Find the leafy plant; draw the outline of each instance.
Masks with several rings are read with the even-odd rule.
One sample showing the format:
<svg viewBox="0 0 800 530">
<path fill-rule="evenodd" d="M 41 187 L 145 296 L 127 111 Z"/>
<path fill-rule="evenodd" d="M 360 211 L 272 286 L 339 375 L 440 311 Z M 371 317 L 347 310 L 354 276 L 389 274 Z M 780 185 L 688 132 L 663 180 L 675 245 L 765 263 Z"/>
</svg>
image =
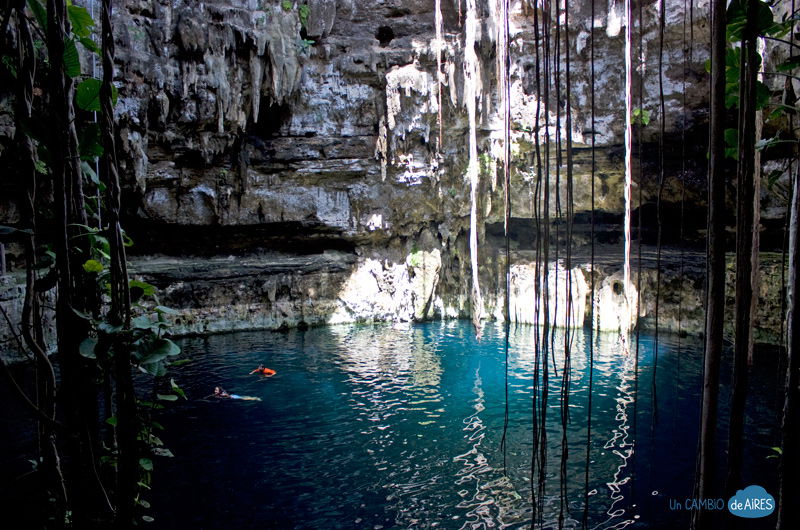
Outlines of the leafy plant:
<svg viewBox="0 0 800 530">
<path fill-rule="evenodd" d="M 302 4 L 298 6 L 298 14 L 302 29 L 303 28 L 307 28 L 307 24 L 310 13 L 310 6 L 307 4 Z"/>
<path fill-rule="evenodd" d="M 632 123 L 642 126 L 647 126 L 650 122 L 651 118 L 651 114 L 649 110 L 644 109 L 640 108 L 637 108 L 632 110 Z"/>
</svg>

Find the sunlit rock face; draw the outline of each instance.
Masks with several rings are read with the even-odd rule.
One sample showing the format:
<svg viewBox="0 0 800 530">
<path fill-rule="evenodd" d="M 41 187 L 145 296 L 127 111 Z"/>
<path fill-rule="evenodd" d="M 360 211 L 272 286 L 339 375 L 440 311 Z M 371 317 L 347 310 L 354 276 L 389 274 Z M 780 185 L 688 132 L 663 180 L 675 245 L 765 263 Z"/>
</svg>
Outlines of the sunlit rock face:
<svg viewBox="0 0 800 530">
<path fill-rule="evenodd" d="M 210 254 L 270 252 L 291 226 L 281 251 L 320 252 L 327 247 L 354 252 L 345 272 L 335 268 L 336 288 L 323 289 L 312 274 L 293 279 L 281 302 L 267 298 L 271 308 L 261 324 L 244 313 L 220 319 L 230 323 L 238 319 L 267 327 L 309 322 L 381 319 L 402 321 L 469 315 L 471 277 L 467 253 L 469 204 L 467 102 L 465 98 L 464 6 L 454 0 L 441 1 L 442 40 L 436 38 L 434 2 L 409 0 L 309 0 L 306 14 L 277 0 L 210 0 L 202 3 L 155 0 L 123 2 L 117 10 L 121 143 L 128 194 L 129 231 L 143 239 L 160 226 L 209 227 L 263 227 L 269 238 L 250 237 L 248 246 L 228 247 L 219 236 Z M 619 237 L 623 197 L 623 39 L 626 20 L 615 2 L 597 2 L 594 20 L 588 3 L 571 4 L 570 25 L 572 131 L 565 131 L 565 63 L 561 56 L 561 95 L 551 86 L 549 101 L 537 100 L 532 8 L 525 2 L 510 3 L 511 87 L 512 216 L 532 220 L 536 179 L 534 139 L 555 141 L 557 117 L 564 141 L 570 133 L 574 143 L 574 206 L 577 223 L 586 223 L 591 205 L 591 140 L 596 140 L 594 208 L 610 217 L 603 229 L 612 243 Z M 666 13 L 664 86 L 670 150 L 688 137 L 689 152 L 669 153 L 664 202 L 676 203 L 681 194 L 691 206 L 703 204 L 705 159 L 693 137 L 705 138 L 705 46 L 694 45 L 689 56 L 688 37 L 707 42 L 706 2 L 695 2 L 693 21 L 680 5 Z M 496 1 L 478 2 L 476 103 L 480 176 L 478 232 L 481 284 L 486 286 L 486 315 L 503 319 L 502 279 L 484 230 L 484 223 L 503 222 L 502 150 L 503 124 L 499 106 L 496 62 L 500 7 Z M 642 128 L 644 172 L 634 184 L 646 206 L 654 201 L 657 180 L 647 154 L 658 133 L 658 2 L 643 3 L 642 64 L 633 78 L 652 123 Z M 565 316 L 567 272 L 551 263 L 550 318 L 556 325 L 581 324 L 587 318 L 589 266 L 576 261 L 571 277 L 573 315 Z M 516 261 L 511 302 L 514 321 L 532 322 L 533 268 L 530 258 Z M 622 317 L 609 270 L 598 276 L 596 324 L 599 329 L 619 329 Z M 557 164 L 555 145 L 550 147 L 550 208 L 554 218 L 566 199 L 566 168 Z M 197 254 L 205 241 L 175 239 L 172 254 Z M 596 76 L 594 129 L 591 122 L 590 57 L 594 46 Z M 550 124 L 534 132 L 538 105 Z M 577 229 L 573 244 L 586 245 L 586 234 Z M 690 184 L 684 191 L 677 182 L 680 174 Z M 192 306 L 205 307 L 200 295 Z M 320 273 L 333 265 L 323 260 Z"/>
<path fill-rule="evenodd" d="M 515 322 L 530 324 L 543 324 L 546 314 L 548 322 L 557 327 L 572 328 L 584 326 L 587 295 L 588 289 L 583 270 L 579 266 L 567 271 L 562 264 L 552 264 L 548 272 L 547 291 L 547 314 L 544 309 L 544 299 L 539 303 L 538 312 L 536 302 L 537 290 L 536 273 L 534 264 L 516 264 L 511 267 L 510 295 L 509 299 L 511 320 Z M 502 318 L 502 311 L 498 316 Z"/>
<path fill-rule="evenodd" d="M 593 302 L 594 308 L 594 321 L 592 325 L 600 331 L 628 332 L 635 327 L 637 321 L 638 293 L 632 282 L 626 289 L 622 273 L 616 273 L 602 280 L 597 288 Z"/>
<path fill-rule="evenodd" d="M 437 41 L 433 0 L 307 0 L 307 17 L 281 0 L 124 0 L 114 4 L 117 64 L 119 147 L 124 185 L 125 228 L 135 239 L 136 273 L 161 287 L 165 302 L 182 311 L 176 333 L 279 327 L 342 321 L 468 317 L 470 313 L 468 123 L 465 95 L 464 4 L 458 0 L 441 0 L 442 39 Z M 551 86 L 549 101 L 537 100 L 532 2 L 511 1 L 511 217 L 526 224 L 511 246 L 521 252 L 531 250 L 536 182 L 535 140 L 550 139 L 550 212 L 565 222 L 566 168 L 554 145 L 559 117 L 563 142 L 570 132 L 574 143 L 574 245 L 586 247 L 593 183 L 599 238 L 611 246 L 619 241 L 623 206 L 623 35 L 626 22 L 616 1 L 598 2 L 594 20 L 587 2 L 571 2 L 569 34 L 572 131 L 566 131 L 566 78 L 562 53 L 560 94 Z M 707 1 L 695 1 L 693 21 L 681 3 L 666 13 L 664 86 L 667 110 L 665 209 L 686 198 L 686 241 L 702 240 L 705 168 Z M 480 169 L 477 211 L 479 268 L 487 316 L 504 319 L 503 266 L 484 227 L 503 223 L 503 121 L 498 101 L 497 56 L 499 2 L 482 0 L 477 2 L 476 55 L 476 124 Z M 642 128 L 642 176 L 635 174 L 634 197 L 641 189 L 644 212 L 653 210 L 657 183 L 655 148 L 658 138 L 658 2 L 645 1 L 641 28 L 644 64 L 633 77 L 652 122 Z M 585 256 L 572 264 L 573 315 L 566 321 L 565 271 L 551 264 L 551 320 L 559 325 L 587 321 L 589 272 Z M 664 295 L 689 300 L 679 311 L 672 301 L 661 306 L 660 325 L 700 330 L 702 281 L 672 277 Z M 532 322 L 532 256 L 512 258 L 515 274 L 512 319 Z M 14 135 L 9 100 L 0 98 L 0 150 Z M 653 273 L 643 274 L 643 323 L 652 322 Z M 4 224 L 19 220 L 11 191 L 0 195 Z M 593 43 L 596 75 L 594 128 L 591 121 L 590 57 Z M 765 200 L 770 219 L 781 220 L 780 204 Z M 534 131 L 538 105 L 550 124 Z M 598 286 L 616 271 L 610 266 L 595 278 Z M 691 57 L 687 46 L 689 34 L 695 37 Z M 597 147 L 594 164 L 590 147 L 593 137 Z M 602 304 L 619 306 L 609 294 Z"/>
<path fill-rule="evenodd" d="M 276 0 L 211 0 L 202 3 L 156 0 L 123 2 L 116 12 L 120 134 L 128 187 L 132 216 L 162 223 L 224 225 L 295 222 L 333 227 L 352 237 L 377 242 L 397 236 L 414 237 L 422 224 L 435 223 L 448 235 L 464 232 L 467 122 L 464 88 L 463 19 L 456 1 L 442 1 L 443 43 L 436 42 L 433 2 L 320 0 L 309 2 L 307 14 Z M 590 145 L 592 134 L 600 149 L 596 159 L 595 208 L 609 212 L 622 212 L 620 143 L 624 120 L 621 78 L 624 19 L 613 2 L 599 5 L 593 21 L 587 4 L 573 5 L 570 21 L 572 136 L 577 147 Z M 550 101 L 536 100 L 532 10 L 519 2 L 511 2 L 511 87 L 514 211 L 521 216 L 532 216 L 533 131 L 537 104 L 548 105 L 550 126 L 539 130 L 539 139 L 555 139 L 556 113 L 560 113 L 562 136 L 566 140 L 563 65 L 560 102 L 553 87 Z M 683 40 L 692 31 L 696 42 L 705 42 L 707 22 L 697 15 L 692 26 L 680 6 L 667 13 L 665 91 L 668 115 L 666 134 L 684 134 L 703 122 L 704 89 L 704 47 L 696 45 L 690 61 Z M 479 2 L 477 31 L 479 151 L 485 156 L 482 173 L 482 216 L 498 220 L 502 201 L 496 158 L 502 150 L 502 123 L 498 108 L 495 56 L 499 13 L 496 2 Z M 643 46 L 644 66 L 636 73 L 653 125 L 658 121 L 657 1 L 644 5 Z M 575 211 L 589 210 L 589 151 L 577 150 L 575 166 Z M 590 56 L 593 31 L 596 67 L 596 109 L 594 133 L 590 121 Z M 654 181 L 644 178 L 645 200 L 653 199 Z M 676 192 L 674 167 L 668 174 L 667 193 Z M 644 142 L 653 140 L 657 127 L 643 127 Z M 701 200 L 702 190 L 693 185 L 688 194 Z M 439 49 L 442 63 L 441 75 L 436 72 Z M 563 198 L 567 181 L 561 177 L 560 190 Z M 556 185 L 550 199 L 555 208 Z"/>
</svg>

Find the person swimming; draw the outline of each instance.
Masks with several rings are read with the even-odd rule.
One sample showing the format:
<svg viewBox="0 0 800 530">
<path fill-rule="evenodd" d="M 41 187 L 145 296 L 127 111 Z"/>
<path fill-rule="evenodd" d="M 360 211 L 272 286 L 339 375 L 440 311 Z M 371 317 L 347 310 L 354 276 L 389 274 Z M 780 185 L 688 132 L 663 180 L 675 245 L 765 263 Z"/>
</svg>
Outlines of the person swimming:
<svg viewBox="0 0 800 530">
<path fill-rule="evenodd" d="M 261 398 L 252 396 L 242 396 L 235 394 L 231 394 L 222 388 L 218 386 L 215 387 L 213 396 L 217 398 L 224 399 L 250 400 L 257 401 L 261 401 Z"/>
<path fill-rule="evenodd" d="M 260 364 L 257 368 L 250 372 L 250 374 L 258 373 L 263 375 L 269 377 L 276 374 L 276 371 L 272 369 L 264 367 L 264 366 Z"/>
</svg>

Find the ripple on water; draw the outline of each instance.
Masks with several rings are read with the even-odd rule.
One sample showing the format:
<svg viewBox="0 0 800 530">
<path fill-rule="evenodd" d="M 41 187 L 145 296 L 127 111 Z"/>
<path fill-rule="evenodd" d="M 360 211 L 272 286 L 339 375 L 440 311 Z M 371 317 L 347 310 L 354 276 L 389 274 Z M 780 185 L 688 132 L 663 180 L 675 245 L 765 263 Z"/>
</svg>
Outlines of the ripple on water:
<svg viewBox="0 0 800 530">
<path fill-rule="evenodd" d="M 191 399 L 164 410 L 165 438 L 177 457 L 157 460 L 153 502 L 159 527 L 251 528 L 266 523 L 275 527 L 446 528 L 528 527 L 532 521 L 531 486 L 533 375 L 537 360 L 532 326 L 512 327 L 508 365 L 509 417 L 505 474 L 500 446 L 504 414 L 504 356 L 501 326 L 488 326 L 480 343 L 476 341 L 468 323 L 423 324 L 399 330 L 389 326 L 340 326 L 282 333 L 243 333 L 182 340 L 185 355 L 193 361 L 173 371 Z M 624 355 L 616 336 L 595 333 L 589 496 L 592 528 L 623 528 L 634 522 L 647 527 L 664 497 L 686 495 L 694 462 L 696 407 L 700 378 L 698 349 L 684 338 L 680 360 L 669 336 L 660 336 L 658 395 L 659 423 L 651 424 L 652 341 L 644 335 L 638 354 Z M 587 336 L 576 332 L 572 348 L 566 441 L 569 457 L 563 487 L 566 495 L 564 527 L 579 527 L 583 512 L 589 369 Z M 559 370 L 548 374 L 546 483 L 541 518 L 544 526 L 557 525 L 561 505 L 560 457 L 562 440 L 561 403 L 563 336 L 556 330 L 554 358 Z M 262 402 L 202 400 L 218 384 L 235 393 L 262 397 Z M 247 375 L 260 362 L 278 371 L 271 379 Z M 669 443 L 671 458 L 652 459 L 652 469 L 641 462 Z M 755 435 L 768 439 L 774 431 L 762 425 Z M 634 487 L 649 494 L 633 502 Z M 212 502 L 195 503 L 198 491 Z M 659 522 L 670 515 L 657 511 Z"/>
</svg>

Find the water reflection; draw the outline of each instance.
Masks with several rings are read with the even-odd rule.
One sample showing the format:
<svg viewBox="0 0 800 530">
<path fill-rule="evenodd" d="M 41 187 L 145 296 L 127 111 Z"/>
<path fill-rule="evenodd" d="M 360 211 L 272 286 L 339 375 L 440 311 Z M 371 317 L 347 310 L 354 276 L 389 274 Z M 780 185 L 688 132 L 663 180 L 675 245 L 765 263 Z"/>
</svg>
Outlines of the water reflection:
<svg viewBox="0 0 800 530">
<path fill-rule="evenodd" d="M 222 384 L 231 391 L 262 397 L 263 401 L 245 405 L 191 401 L 165 410 L 162 423 L 171 426 L 165 437 L 176 458 L 158 463 L 155 485 L 156 527 L 258 527 L 263 521 L 251 514 L 253 505 L 282 518 L 268 521 L 279 527 L 450 528 L 517 528 L 531 525 L 531 461 L 534 450 L 533 428 L 534 327 L 512 326 L 508 366 L 509 410 L 506 474 L 500 449 L 505 409 L 503 327 L 487 325 L 482 340 L 477 343 L 469 323 L 451 322 L 395 328 L 391 326 L 336 326 L 282 334 L 254 333 L 184 340 L 183 347 L 198 360 L 176 370 L 175 377 L 191 396 L 206 396 L 208 385 Z M 684 342 L 680 365 L 668 337 L 660 337 L 658 410 L 665 416 L 656 424 L 648 423 L 655 399 L 648 383 L 637 388 L 636 355 L 626 355 L 617 335 L 595 334 L 592 443 L 590 447 L 589 516 L 590 528 L 623 528 L 635 522 L 641 527 L 683 527 L 677 515 L 666 512 L 663 494 L 690 495 L 696 443 L 696 405 L 700 380 L 698 346 Z M 545 528 L 557 526 L 563 491 L 566 502 L 564 527 L 578 527 L 583 510 L 589 368 L 587 335 L 576 329 L 571 350 L 569 421 L 562 426 L 560 393 L 564 362 L 564 330 L 555 330 L 551 373 L 548 378 L 547 471 L 542 519 Z M 650 381 L 652 340 L 644 335 L 639 353 L 638 380 Z M 278 371 L 274 378 L 250 378 L 245 373 L 261 362 Z M 217 501 L 199 510 L 190 493 L 200 487 Z M 755 441 L 767 447 L 772 433 L 767 426 L 759 425 Z M 569 458 L 563 478 L 559 472 L 563 434 Z"/>
</svg>

